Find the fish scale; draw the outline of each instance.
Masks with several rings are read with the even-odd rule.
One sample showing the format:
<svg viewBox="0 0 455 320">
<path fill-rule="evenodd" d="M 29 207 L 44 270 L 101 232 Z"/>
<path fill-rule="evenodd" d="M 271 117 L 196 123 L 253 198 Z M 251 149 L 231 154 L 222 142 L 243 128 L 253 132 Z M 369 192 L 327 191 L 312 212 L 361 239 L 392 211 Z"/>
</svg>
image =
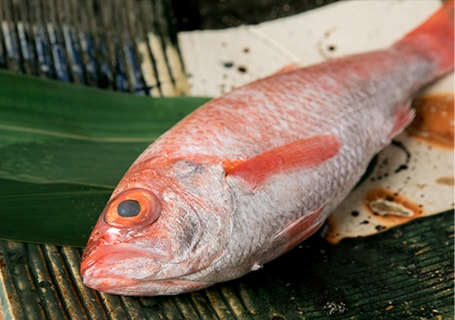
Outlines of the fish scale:
<svg viewBox="0 0 455 320">
<path fill-rule="evenodd" d="M 449 1 L 433 17 L 388 49 L 355 55 L 304 68 L 290 68 L 237 89 L 204 105 L 184 119 L 149 146 L 132 165 L 118 185 L 95 226 L 86 248 L 81 266 L 84 283 L 93 288 L 112 293 L 134 295 L 163 295 L 187 292 L 244 275 L 291 249 L 315 232 L 323 223 L 330 213 L 347 195 L 361 177 L 372 157 L 411 122 L 415 113 L 410 109 L 410 100 L 419 88 L 453 69 L 453 1 Z M 138 202 L 138 208 L 125 209 L 132 200 Z"/>
<path fill-rule="evenodd" d="M 293 140 L 333 130 L 345 133 L 344 126 L 355 126 L 359 123 L 364 125 L 355 131 L 356 136 L 364 130 L 370 131 L 372 124 L 379 123 L 375 132 L 368 132 L 366 136 L 376 136 L 386 133 L 387 125 L 392 126 L 394 119 L 389 115 L 394 113 L 397 107 L 401 107 L 429 77 L 433 78 L 436 70 L 432 63 L 426 63 L 418 58 L 417 62 L 401 58 L 399 53 L 388 50 L 371 55 L 361 55 L 340 60 L 321 66 L 300 69 L 266 78 L 213 101 L 197 111 L 179 125 L 159 139 L 138 160 L 164 152 L 170 157 L 181 157 L 196 152 L 231 159 L 241 156 L 245 158 L 253 156 L 257 153 Z M 356 69 L 362 70 L 362 77 L 355 73 L 346 73 L 346 64 L 350 64 L 356 60 Z M 200 127 L 204 122 L 203 133 L 193 127 Z M 410 73 L 410 66 L 417 65 Z M 400 92 L 395 90 L 399 83 Z M 373 152 L 379 151 L 376 145 Z M 393 73 L 386 69 L 394 69 Z M 286 118 L 281 122 L 276 120 Z M 353 139 L 348 135 L 347 140 Z M 193 150 L 196 145 L 198 150 Z M 371 67 L 374 62 L 375 68 Z"/>
</svg>

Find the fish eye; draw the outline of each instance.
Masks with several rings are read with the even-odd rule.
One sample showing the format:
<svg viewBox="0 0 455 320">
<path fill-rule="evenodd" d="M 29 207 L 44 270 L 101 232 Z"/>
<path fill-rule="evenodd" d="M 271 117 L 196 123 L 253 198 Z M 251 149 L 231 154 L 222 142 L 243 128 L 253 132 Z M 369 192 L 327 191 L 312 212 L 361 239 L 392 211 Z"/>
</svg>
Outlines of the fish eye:
<svg viewBox="0 0 455 320">
<path fill-rule="evenodd" d="M 135 200 L 124 200 L 118 204 L 117 209 L 118 214 L 123 217 L 132 217 L 136 216 L 140 213 L 141 209 L 139 202 Z"/>
<path fill-rule="evenodd" d="M 144 226 L 152 223 L 159 217 L 161 209 L 158 198 L 151 192 L 145 189 L 130 189 L 119 194 L 108 203 L 103 214 L 105 222 L 112 226 L 123 228 L 127 228 Z"/>
</svg>

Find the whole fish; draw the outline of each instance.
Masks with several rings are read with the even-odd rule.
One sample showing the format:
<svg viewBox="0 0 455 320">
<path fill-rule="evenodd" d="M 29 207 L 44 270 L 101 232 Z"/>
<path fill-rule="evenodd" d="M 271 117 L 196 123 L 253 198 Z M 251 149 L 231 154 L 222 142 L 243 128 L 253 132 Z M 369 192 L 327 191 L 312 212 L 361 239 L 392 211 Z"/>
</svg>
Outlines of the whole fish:
<svg viewBox="0 0 455 320">
<path fill-rule="evenodd" d="M 414 114 L 410 107 L 411 98 L 420 88 L 453 69 L 454 30 L 453 26 L 454 4 L 451 0 L 421 26 L 387 49 L 354 55 L 303 68 L 287 69 L 239 88 L 206 104 L 188 116 L 150 145 L 135 161 L 117 186 L 93 230 L 82 258 L 81 271 L 84 283 L 89 287 L 109 293 L 127 295 L 169 295 L 195 290 L 242 276 L 291 249 L 315 232 L 361 177 L 372 157 L 385 146 L 411 122 Z"/>
</svg>

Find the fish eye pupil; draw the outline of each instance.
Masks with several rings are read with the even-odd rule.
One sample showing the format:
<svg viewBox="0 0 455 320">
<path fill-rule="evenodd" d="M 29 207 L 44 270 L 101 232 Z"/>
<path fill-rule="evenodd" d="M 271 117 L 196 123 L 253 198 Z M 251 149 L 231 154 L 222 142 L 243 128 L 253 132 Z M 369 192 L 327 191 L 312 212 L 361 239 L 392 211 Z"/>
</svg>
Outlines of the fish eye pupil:
<svg viewBox="0 0 455 320">
<path fill-rule="evenodd" d="M 118 204 L 117 209 L 118 214 L 123 217 L 134 217 L 138 215 L 140 213 L 141 209 L 140 204 L 135 200 L 125 200 Z"/>
</svg>

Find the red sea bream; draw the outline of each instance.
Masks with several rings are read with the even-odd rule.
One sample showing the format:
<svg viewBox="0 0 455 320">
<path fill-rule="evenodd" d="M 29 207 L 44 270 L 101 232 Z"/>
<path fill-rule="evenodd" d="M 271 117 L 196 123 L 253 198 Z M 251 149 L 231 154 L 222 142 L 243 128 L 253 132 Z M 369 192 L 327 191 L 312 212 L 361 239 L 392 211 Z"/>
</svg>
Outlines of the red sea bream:
<svg viewBox="0 0 455 320">
<path fill-rule="evenodd" d="M 452 70 L 454 52 L 453 1 L 449 1 L 424 24 L 387 49 L 349 56 L 304 68 L 287 68 L 271 76 L 248 84 L 209 102 L 182 120 L 148 147 L 132 165 L 116 188 L 93 230 L 82 258 L 81 271 L 84 283 L 89 287 L 105 292 L 124 295 L 163 295 L 184 293 L 242 276 L 291 249 L 319 229 L 331 212 L 347 195 L 361 177 L 372 157 L 385 146 L 412 121 L 414 113 L 410 108 L 410 100 L 420 88 Z"/>
</svg>

